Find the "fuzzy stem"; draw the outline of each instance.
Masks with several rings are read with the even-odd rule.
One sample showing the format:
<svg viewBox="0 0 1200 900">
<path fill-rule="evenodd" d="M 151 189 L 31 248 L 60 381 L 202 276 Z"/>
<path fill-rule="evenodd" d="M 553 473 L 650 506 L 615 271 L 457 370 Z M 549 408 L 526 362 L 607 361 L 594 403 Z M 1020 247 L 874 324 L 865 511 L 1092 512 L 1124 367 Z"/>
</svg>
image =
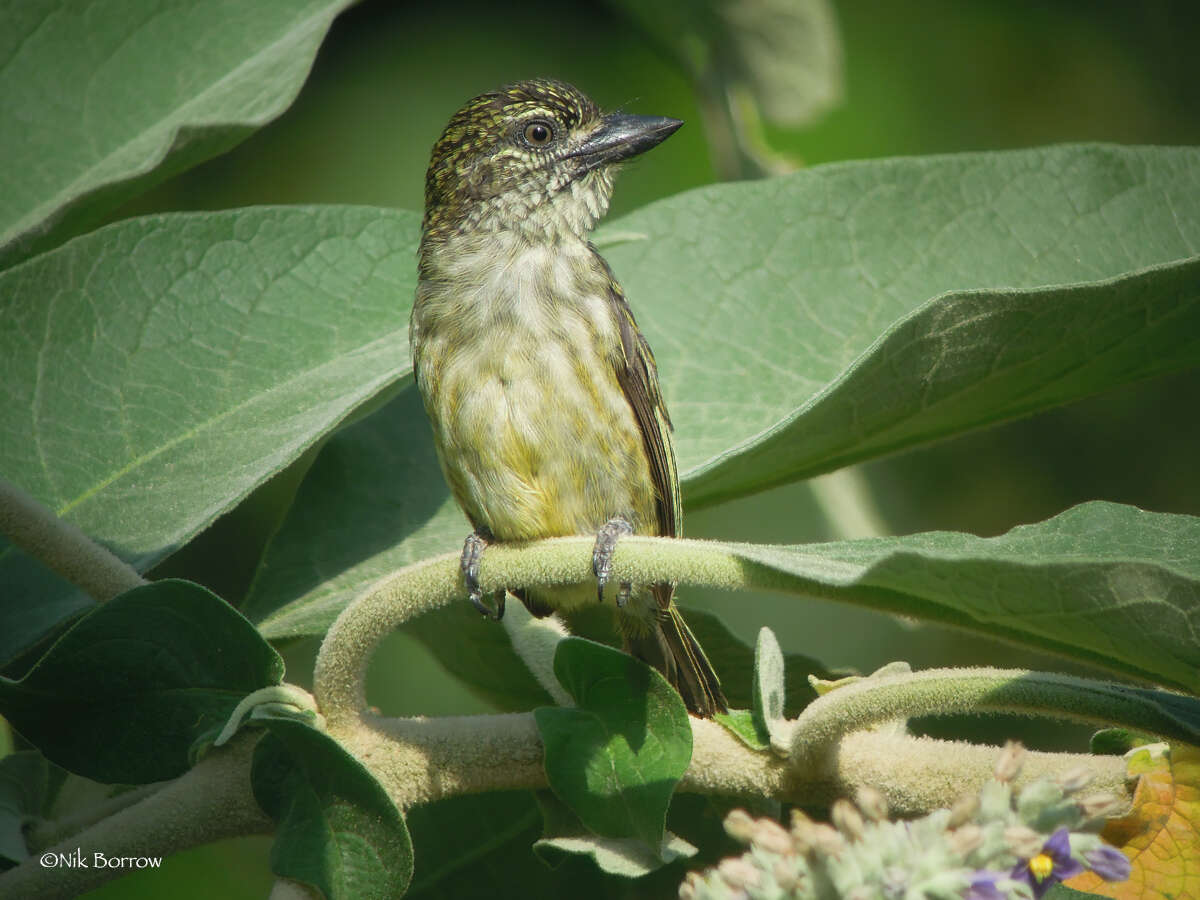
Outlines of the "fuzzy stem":
<svg viewBox="0 0 1200 900">
<path fill-rule="evenodd" d="M 462 597 L 456 553 L 411 566 L 379 582 L 349 605 L 330 629 L 319 652 L 314 675 L 314 694 L 332 735 L 369 767 L 400 809 L 458 794 L 545 786 L 541 742 L 530 714 L 434 718 L 385 718 L 366 712 L 364 679 L 369 656 L 382 638 L 412 617 Z M 751 794 L 811 803 L 851 794 L 865 783 L 880 789 L 897 810 L 915 814 L 945 805 L 990 776 L 998 749 L 869 733 L 849 734 L 823 763 L 815 765 L 750 750 L 714 722 L 692 719 L 695 750 L 680 789 L 727 794 Z M 614 578 L 645 584 L 679 577 L 687 584 L 737 588 L 752 581 L 762 587 L 772 576 L 703 541 L 670 540 L 632 537 L 623 539 L 614 557 Z M 534 585 L 582 582 L 591 577 L 591 537 L 570 537 L 519 546 L 498 544 L 487 549 L 479 581 L 485 594 L 513 584 Z M 1084 763 L 1115 792 L 1123 795 L 1124 769 L 1121 759 L 1047 753 L 1029 772 L 1064 771 Z M 886 774 L 890 765 L 907 766 L 904 778 L 891 783 Z M 929 772 L 940 773 L 930 785 Z"/>
<path fill-rule="evenodd" d="M 1040 716 L 1101 725 L 1116 722 L 1169 738 L 1195 743 L 1196 731 L 1151 701 L 1117 685 L 1071 676 L 1025 670 L 977 669 L 939 669 L 864 679 L 838 688 L 810 703 L 798 718 L 793 735 L 792 753 L 799 759 L 812 759 L 825 748 L 833 748 L 843 736 L 890 720 L 961 713 L 1002 712 Z"/>
<path fill-rule="evenodd" d="M 0 478 L 0 533 L 9 538 L 13 544 L 100 602 L 146 583 L 135 570 L 108 550 L 90 538 L 74 525 L 64 520 L 23 490 L 10 482 Z"/>
<path fill-rule="evenodd" d="M 315 663 L 313 693 L 332 730 L 339 717 L 353 718 L 366 708 L 364 680 L 370 655 L 381 640 L 409 619 L 466 596 L 458 572 L 459 554 L 449 554 L 407 567 L 376 583 L 344 609 L 326 635 Z M 621 541 L 614 556 L 614 578 L 642 584 L 674 579 L 681 573 L 686 584 L 735 589 L 749 584 L 745 563 L 726 552 L 716 550 L 712 542 L 628 536 Z M 497 544 L 489 547 L 481 564 L 480 585 L 485 594 L 513 585 L 529 586 L 581 583 L 593 577 L 591 567 L 594 538 L 583 536 L 546 540 L 528 544 Z M 762 587 L 766 581 L 760 573 L 757 582 Z"/>
</svg>

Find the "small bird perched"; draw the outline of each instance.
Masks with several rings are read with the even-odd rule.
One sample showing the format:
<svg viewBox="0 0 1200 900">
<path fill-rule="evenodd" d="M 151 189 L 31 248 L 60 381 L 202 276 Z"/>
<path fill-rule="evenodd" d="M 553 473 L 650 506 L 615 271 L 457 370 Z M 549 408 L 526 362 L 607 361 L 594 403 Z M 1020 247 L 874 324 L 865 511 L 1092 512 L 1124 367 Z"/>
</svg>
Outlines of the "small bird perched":
<svg viewBox="0 0 1200 900">
<path fill-rule="evenodd" d="M 617 540 L 622 534 L 680 535 L 681 503 L 669 418 L 661 396 L 654 358 L 607 263 L 586 236 L 609 206 L 616 164 L 652 148 L 683 124 L 671 118 L 602 113 L 591 99 L 567 83 L 541 79 L 520 82 L 475 97 L 454 115 L 432 150 L 427 177 L 418 284 L 410 329 L 412 360 L 445 478 L 475 530 L 463 546 L 462 569 L 474 603 L 484 614 L 503 615 L 503 592 L 494 614 L 483 601 L 477 574 L 486 543 L 596 533 L 593 564 L 602 600 Z M 661 670 L 694 713 L 706 717 L 727 707 L 719 680 L 674 604 L 672 583 L 618 586 L 618 622 L 628 651 Z M 584 585 L 515 591 L 537 616 L 597 601 L 597 590 Z"/>
</svg>

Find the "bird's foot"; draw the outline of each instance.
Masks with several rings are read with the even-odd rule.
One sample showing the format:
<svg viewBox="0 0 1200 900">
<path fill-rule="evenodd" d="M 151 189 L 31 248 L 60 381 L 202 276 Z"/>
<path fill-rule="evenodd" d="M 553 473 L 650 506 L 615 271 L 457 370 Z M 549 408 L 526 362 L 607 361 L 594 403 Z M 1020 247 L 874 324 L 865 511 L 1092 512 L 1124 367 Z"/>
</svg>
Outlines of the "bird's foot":
<svg viewBox="0 0 1200 900">
<path fill-rule="evenodd" d="M 484 616 L 498 621 L 503 617 L 505 609 L 505 594 L 503 590 L 496 592 L 496 600 L 494 608 L 484 602 L 482 589 L 479 584 L 479 571 L 484 552 L 492 536 L 486 529 L 478 529 L 465 540 L 460 562 L 460 566 L 469 594 L 469 598 L 477 610 Z"/>
<path fill-rule="evenodd" d="M 593 569 L 597 582 L 598 599 L 602 602 L 604 589 L 610 577 L 613 555 L 620 538 L 633 533 L 633 527 L 626 518 L 618 516 L 610 519 L 598 532 L 593 552 Z M 631 582 L 620 582 L 616 602 L 618 607 L 623 607 L 629 599 L 632 589 Z"/>
</svg>

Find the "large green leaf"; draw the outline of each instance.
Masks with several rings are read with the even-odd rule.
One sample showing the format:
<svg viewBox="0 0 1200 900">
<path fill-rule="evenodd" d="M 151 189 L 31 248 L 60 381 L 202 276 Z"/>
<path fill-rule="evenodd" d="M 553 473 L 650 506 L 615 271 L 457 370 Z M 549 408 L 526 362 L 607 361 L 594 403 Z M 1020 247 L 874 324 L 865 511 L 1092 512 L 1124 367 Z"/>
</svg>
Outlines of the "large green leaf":
<svg viewBox="0 0 1200 900">
<path fill-rule="evenodd" d="M 742 560 L 753 585 L 837 598 L 922 619 L 959 626 L 1062 654 L 1114 671 L 1194 692 L 1200 689 L 1200 649 L 1195 624 L 1200 616 L 1200 518 L 1149 512 L 1105 501 L 1080 505 L 1042 523 L 1018 527 L 999 537 L 981 538 L 962 533 L 940 532 L 789 547 L 714 543 Z"/>
<path fill-rule="evenodd" d="M 1200 280 L 1195 263 L 1151 271 L 1146 268 L 1197 256 L 1200 245 L 1200 149 L 1082 146 L 827 165 L 775 180 L 710 186 L 646 207 L 613 224 L 600 235 L 617 243 L 604 249 L 655 351 L 673 421 L 687 504 L 700 506 L 839 467 L 847 463 L 1037 410 L 1200 361 Z"/>
<path fill-rule="evenodd" d="M 149 185 L 226 150 L 281 113 L 296 97 L 332 19 L 350 0 L 263 0 L 251 4 L 234 0 L 23 0 L 4 4 L 0 16 L 0 156 L 6 163 L 0 171 L 0 266 L 57 243 Z"/>
<path fill-rule="evenodd" d="M 408 372 L 407 312 L 415 285 L 412 259 L 418 228 L 416 215 L 372 209 L 296 207 L 153 216 L 109 226 L 0 274 L 0 398 L 0 473 L 142 569 L 173 551 L 326 434 L 357 407 Z M 58 621 L 41 600 L 7 593 L 0 608 L 0 650 L 5 659 Z M 0 582 L 25 581 L 28 561 L 10 549 L 0 554 Z"/>
<path fill-rule="evenodd" d="M 65 633 L 23 679 L 14 681 L 0 677 L 0 712 L 51 761 L 73 772 L 107 783 L 149 783 L 174 777 L 189 769 L 194 744 L 222 726 L 244 695 L 279 682 L 283 675 L 283 661 L 238 612 L 207 590 L 189 582 L 166 580 L 135 588 L 97 607 Z"/>
<path fill-rule="evenodd" d="M 602 252 L 612 261 L 656 353 L 673 419 L 687 505 L 692 508 L 1073 399 L 1200 360 L 1200 261 L 1164 264 L 1195 253 L 1200 244 L 1200 150 L 1062 146 L 1040 150 L 824 166 L 771 181 L 712 186 L 652 205 L 607 227 Z M 420 557 L 458 548 L 469 526 L 446 494 L 415 395 L 333 439 L 264 558 L 247 612 L 274 635 L 310 633 L 326 626 L 350 597 L 380 576 Z"/>
</svg>

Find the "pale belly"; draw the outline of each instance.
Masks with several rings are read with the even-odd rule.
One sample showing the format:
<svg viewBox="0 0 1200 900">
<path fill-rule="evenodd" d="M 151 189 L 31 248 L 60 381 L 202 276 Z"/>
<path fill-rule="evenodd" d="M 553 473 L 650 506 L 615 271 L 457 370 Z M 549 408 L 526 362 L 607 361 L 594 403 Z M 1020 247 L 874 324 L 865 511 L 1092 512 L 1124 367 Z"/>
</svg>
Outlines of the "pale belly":
<svg viewBox="0 0 1200 900">
<path fill-rule="evenodd" d="M 535 341 L 527 336 L 489 334 L 487 340 L 460 343 L 449 353 L 449 343 L 431 337 L 423 351 L 418 375 L 446 477 L 460 504 L 477 526 L 486 526 L 498 540 L 522 540 L 574 534 L 593 534 L 613 516 L 624 516 L 639 533 L 657 534 L 655 493 L 640 430 L 608 359 L 589 358 L 588 343 L 596 337 L 567 321 Z"/>
</svg>

